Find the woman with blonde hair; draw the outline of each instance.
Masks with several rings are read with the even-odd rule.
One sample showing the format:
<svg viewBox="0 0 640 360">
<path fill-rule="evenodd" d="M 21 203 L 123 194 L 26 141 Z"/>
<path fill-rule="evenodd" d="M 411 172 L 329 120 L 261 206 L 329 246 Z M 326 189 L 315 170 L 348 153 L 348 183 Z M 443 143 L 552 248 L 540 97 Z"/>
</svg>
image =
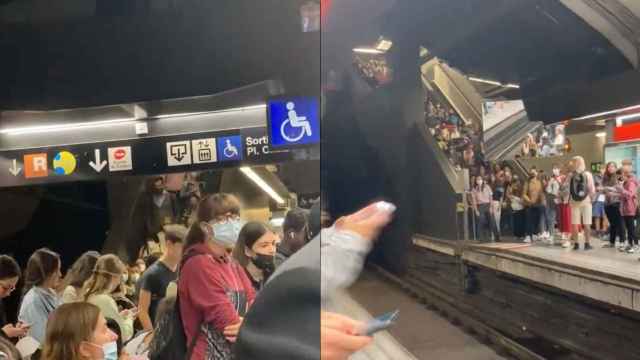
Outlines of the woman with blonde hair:
<svg viewBox="0 0 640 360">
<path fill-rule="evenodd" d="M 65 303 L 73 302 L 82 300 L 80 294 L 85 281 L 90 277 L 97 261 L 100 255 L 97 251 L 87 251 L 76 260 L 64 278 L 61 287 L 63 291 L 62 296 L 62 302 Z"/>
<path fill-rule="evenodd" d="M 107 326 L 107 321 L 97 306 L 84 302 L 75 302 L 61 305 L 52 315 L 47 328 L 42 360 L 90 360 L 95 359 L 114 360 L 118 359 L 117 336 Z"/>
<path fill-rule="evenodd" d="M 118 325 L 124 342 L 128 341 L 133 335 L 133 323 L 136 316 L 136 311 L 126 310 L 120 312 L 113 296 L 114 291 L 120 286 L 122 280 L 122 276 L 126 269 L 125 265 L 116 255 L 108 254 L 98 258 L 92 274 L 83 286 L 83 296 L 84 300 L 97 306 L 106 318 L 114 320 Z"/>
</svg>

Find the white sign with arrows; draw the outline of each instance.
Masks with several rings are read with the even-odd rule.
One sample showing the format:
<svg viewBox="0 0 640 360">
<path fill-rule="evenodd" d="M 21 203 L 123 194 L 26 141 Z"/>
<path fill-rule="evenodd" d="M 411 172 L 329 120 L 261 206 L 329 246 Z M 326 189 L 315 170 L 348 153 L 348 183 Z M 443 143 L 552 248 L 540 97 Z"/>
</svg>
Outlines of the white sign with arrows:
<svg viewBox="0 0 640 360">
<path fill-rule="evenodd" d="M 90 161 L 89 164 L 96 172 L 100 173 L 104 168 L 107 164 L 107 163 L 106 159 L 101 161 L 101 158 L 100 149 L 95 149 L 94 152 L 94 157 L 95 157 L 94 161 Z"/>
<path fill-rule="evenodd" d="M 16 158 L 15 160 L 14 158 L 12 161 L 12 167 L 9 168 L 9 172 L 14 176 L 18 176 L 22 169 L 21 167 L 18 167 Z"/>
</svg>

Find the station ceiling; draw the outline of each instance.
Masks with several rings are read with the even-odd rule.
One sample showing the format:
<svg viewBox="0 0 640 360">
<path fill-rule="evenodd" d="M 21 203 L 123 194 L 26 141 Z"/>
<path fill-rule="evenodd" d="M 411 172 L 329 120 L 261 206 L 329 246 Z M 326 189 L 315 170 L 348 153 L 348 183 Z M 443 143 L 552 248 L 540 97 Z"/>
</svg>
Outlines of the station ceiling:
<svg viewBox="0 0 640 360">
<path fill-rule="evenodd" d="M 640 93 L 635 85 L 640 79 L 637 69 L 640 39 L 640 6 L 633 0 L 588 0 L 583 1 L 529 0 L 427 0 L 423 1 L 388 1 L 383 3 L 391 6 L 381 16 L 376 13 L 368 18 L 373 24 L 360 32 L 368 33 L 369 39 L 384 35 L 394 40 L 394 47 L 389 54 L 398 66 L 412 66 L 418 46 L 423 46 L 435 55 L 466 74 L 505 83 L 518 84 L 531 119 L 551 123 L 598 112 L 640 103 Z M 339 23 L 336 2 L 333 7 L 333 23 Z M 361 4 L 361 16 L 367 18 L 366 4 Z M 342 22 L 349 22 L 349 18 L 343 18 Z"/>
</svg>

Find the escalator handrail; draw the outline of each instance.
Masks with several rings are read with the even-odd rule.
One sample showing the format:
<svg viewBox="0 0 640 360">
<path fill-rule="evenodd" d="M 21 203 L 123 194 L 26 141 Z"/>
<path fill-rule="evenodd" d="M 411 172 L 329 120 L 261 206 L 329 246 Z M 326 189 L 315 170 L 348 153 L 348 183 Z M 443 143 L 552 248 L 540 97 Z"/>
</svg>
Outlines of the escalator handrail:
<svg viewBox="0 0 640 360">
<path fill-rule="evenodd" d="M 527 115 L 525 109 L 511 115 L 497 124 L 489 130 L 484 131 L 485 136 L 484 137 L 486 141 L 491 139 L 513 125 L 517 122 L 521 121 L 522 118 L 526 118 L 528 122 Z"/>
<path fill-rule="evenodd" d="M 496 161 L 501 159 L 516 146 L 520 143 L 523 137 L 527 134 L 533 132 L 539 128 L 543 124 L 540 122 L 532 122 L 532 125 L 524 128 L 526 130 L 517 134 L 516 139 L 510 145 L 506 147 L 495 156 Z"/>
</svg>

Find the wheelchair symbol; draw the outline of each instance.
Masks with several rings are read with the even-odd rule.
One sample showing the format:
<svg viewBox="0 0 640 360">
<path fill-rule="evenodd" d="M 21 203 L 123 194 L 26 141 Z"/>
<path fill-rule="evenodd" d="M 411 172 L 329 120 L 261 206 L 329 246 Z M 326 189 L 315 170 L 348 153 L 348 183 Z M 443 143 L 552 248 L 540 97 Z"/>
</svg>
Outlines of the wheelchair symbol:
<svg viewBox="0 0 640 360">
<path fill-rule="evenodd" d="M 226 145 L 224 149 L 224 154 L 227 158 L 231 158 L 239 156 L 238 155 L 238 149 L 233 145 L 229 139 L 226 140 Z"/>
<path fill-rule="evenodd" d="M 295 110 L 295 106 L 293 102 L 289 102 L 285 105 L 288 111 L 288 118 L 281 124 L 280 132 L 282 136 L 286 141 L 291 142 L 297 142 L 305 136 L 311 136 L 312 134 L 311 127 L 309 122 L 305 116 L 298 116 Z M 289 136 L 291 132 L 285 131 L 287 127 L 295 129 L 299 129 L 299 135 Z"/>
</svg>

